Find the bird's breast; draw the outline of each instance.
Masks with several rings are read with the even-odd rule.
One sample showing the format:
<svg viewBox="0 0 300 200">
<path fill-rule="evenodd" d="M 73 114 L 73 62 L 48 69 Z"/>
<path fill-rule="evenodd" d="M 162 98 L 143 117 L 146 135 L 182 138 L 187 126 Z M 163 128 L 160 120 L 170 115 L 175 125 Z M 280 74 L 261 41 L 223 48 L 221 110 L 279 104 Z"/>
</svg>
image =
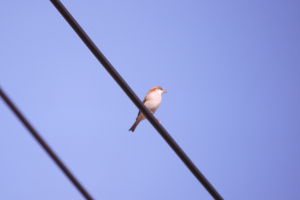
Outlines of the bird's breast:
<svg viewBox="0 0 300 200">
<path fill-rule="evenodd" d="M 145 101 L 145 106 L 151 111 L 152 111 L 154 114 L 160 104 L 161 102 L 161 95 L 155 92 L 151 93 L 153 94 L 150 94 L 146 102 Z"/>
</svg>

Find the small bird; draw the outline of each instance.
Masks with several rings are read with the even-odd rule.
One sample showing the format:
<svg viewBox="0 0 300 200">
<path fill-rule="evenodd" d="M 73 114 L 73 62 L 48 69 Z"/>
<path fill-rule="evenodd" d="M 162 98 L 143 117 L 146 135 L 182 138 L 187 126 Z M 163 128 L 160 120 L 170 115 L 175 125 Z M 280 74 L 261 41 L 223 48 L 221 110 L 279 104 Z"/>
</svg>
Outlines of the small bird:
<svg viewBox="0 0 300 200">
<path fill-rule="evenodd" d="M 166 91 L 162 88 L 158 86 L 154 86 L 156 87 L 151 88 L 147 95 L 145 97 L 143 101 L 144 105 L 148 108 L 151 113 L 154 114 L 161 102 L 163 92 L 164 93 L 166 93 Z M 147 118 L 139 111 L 138 115 L 135 122 L 131 128 L 128 130 L 134 132 L 135 129 L 139 122 Z M 157 120 L 160 122 L 160 121 L 158 118 Z"/>
</svg>

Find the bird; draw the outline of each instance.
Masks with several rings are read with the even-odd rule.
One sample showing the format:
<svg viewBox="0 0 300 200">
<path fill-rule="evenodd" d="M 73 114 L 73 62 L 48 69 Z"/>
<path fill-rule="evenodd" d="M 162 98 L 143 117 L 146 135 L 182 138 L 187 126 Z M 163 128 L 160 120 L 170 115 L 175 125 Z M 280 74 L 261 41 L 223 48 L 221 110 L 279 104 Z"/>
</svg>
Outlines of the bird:
<svg viewBox="0 0 300 200">
<path fill-rule="evenodd" d="M 163 88 L 159 86 L 154 86 L 156 87 L 152 87 L 145 97 L 143 101 L 143 103 L 149 110 L 152 114 L 154 114 L 159 106 L 161 102 L 162 96 L 163 93 L 167 93 Z M 129 130 L 130 131 L 134 132 L 134 131 L 139 123 L 146 118 L 140 110 L 139 112 L 135 122 Z M 159 122 L 160 124 L 160 121 L 161 120 L 157 119 Z"/>
</svg>

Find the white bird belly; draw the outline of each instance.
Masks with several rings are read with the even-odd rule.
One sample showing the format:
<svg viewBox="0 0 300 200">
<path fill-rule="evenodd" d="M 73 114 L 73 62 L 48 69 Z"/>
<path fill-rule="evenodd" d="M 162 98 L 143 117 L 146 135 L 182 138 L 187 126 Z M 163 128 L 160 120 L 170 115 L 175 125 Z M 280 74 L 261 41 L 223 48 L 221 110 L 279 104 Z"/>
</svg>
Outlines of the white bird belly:
<svg viewBox="0 0 300 200">
<path fill-rule="evenodd" d="M 153 115 L 155 113 L 161 102 L 161 95 L 155 92 L 155 93 L 150 95 L 148 99 L 145 103 L 145 105 L 152 113 L 153 111 Z"/>
</svg>

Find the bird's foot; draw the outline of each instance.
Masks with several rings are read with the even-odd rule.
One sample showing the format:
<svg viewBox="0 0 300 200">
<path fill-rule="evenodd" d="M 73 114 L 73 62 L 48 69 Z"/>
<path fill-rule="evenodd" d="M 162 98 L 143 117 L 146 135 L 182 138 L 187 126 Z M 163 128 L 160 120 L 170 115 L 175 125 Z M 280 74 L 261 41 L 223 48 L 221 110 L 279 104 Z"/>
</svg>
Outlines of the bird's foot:
<svg viewBox="0 0 300 200">
<path fill-rule="evenodd" d="M 161 122 L 157 117 L 158 122 L 161 123 Z"/>
</svg>

